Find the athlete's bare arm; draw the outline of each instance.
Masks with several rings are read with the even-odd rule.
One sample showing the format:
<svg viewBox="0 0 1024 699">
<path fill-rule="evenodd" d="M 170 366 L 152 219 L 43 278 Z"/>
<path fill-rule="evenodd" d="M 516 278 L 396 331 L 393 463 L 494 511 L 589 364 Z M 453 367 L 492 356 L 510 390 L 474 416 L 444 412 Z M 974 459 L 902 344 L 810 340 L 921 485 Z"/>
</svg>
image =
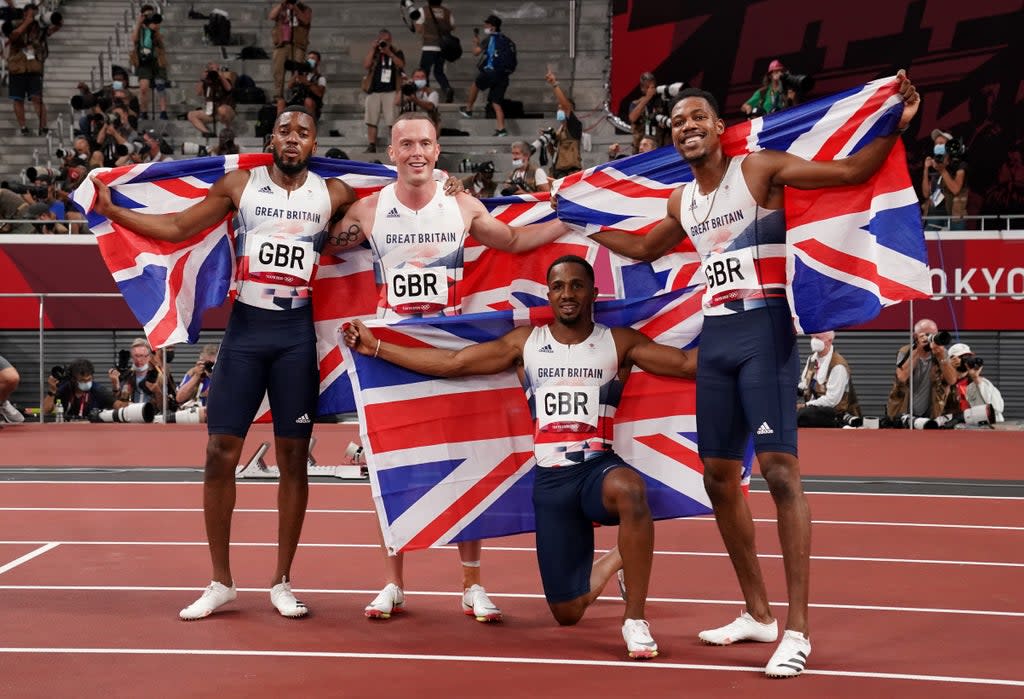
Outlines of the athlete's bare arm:
<svg viewBox="0 0 1024 699">
<path fill-rule="evenodd" d="M 810 161 L 782 151 L 766 150 L 753 153 L 743 161 L 743 173 L 753 196 L 758 203 L 767 208 L 782 208 L 782 187 L 788 186 L 800 189 L 812 189 L 859 184 L 870 178 L 881 166 L 899 137 L 899 132 L 876 138 L 853 155 L 838 160 Z M 901 69 L 897 75 L 900 96 L 904 103 L 904 109 L 899 124 L 900 129 L 905 128 L 916 114 L 920 103 L 920 98 L 913 85 Z"/>
<path fill-rule="evenodd" d="M 612 329 L 620 359 L 620 365 L 624 368 L 634 365 L 649 373 L 661 376 L 692 379 L 696 377 L 698 349 L 683 350 L 654 342 L 646 336 L 632 328 L 621 327 Z"/>
<path fill-rule="evenodd" d="M 113 204 L 109 187 L 95 177 L 91 180 L 96 188 L 96 200 L 93 211 L 141 235 L 169 242 L 181 242 L 211 227 L 236 210 L 242 193 L 249 176 L 248 171 L 233 171 L 216 181 L 211 187 L 203 200 L 179 213 L 169 214 L 144 214 Z"/>
<path fill-rule="evenodd" d="M 348 206 L 347 210 L 341 218 L 330 225 L 327 238 L 323 250 L 324 254 L 333 255 L 360 245 L 369 235 L 379 194 L 375 193 L 365 198 L 360 199 Z"/>
<path fill-rule="evenodd" d="M 515 366 L 521 362 L 523 348 L 531 330 L 529 326 L 518 328 L 494 341 L 471 345 L 458 351 L 429 348 L 410 348 L 380 341 L 360 320 L 354 320 L 345 330 L 344 338 L 347 345 L 355 351 L 368 356 L 375 356 L 416 372 L 432 376 L 449 377 L 495 374 Z"/>
<path fill-rule="evenodd" d="M 589 236 L 602 245 L 619 254 L 636 260 L 651 261 L 656 260 L 681 242 L 686 234 L 678 217 L 680 209 L 681 194 L 683 187 L 677 187 L 668 198 L 666 216 L 645 235 L 637 235 L 622 231 L 603 231 Z"/>
<path fill-rule="evenodd" d="M 458 201 L 469 232 L 475 239 L 487 246 L 499 250 L 515 253 L 526 252 L 551 242 L 570 232 L 568 225 L 556 218 L 546 222 L 517 227 L 511 227 L 491 216 L 484 205 L 477 199 L 467 194 L 458 194 Z"/>
</svg>

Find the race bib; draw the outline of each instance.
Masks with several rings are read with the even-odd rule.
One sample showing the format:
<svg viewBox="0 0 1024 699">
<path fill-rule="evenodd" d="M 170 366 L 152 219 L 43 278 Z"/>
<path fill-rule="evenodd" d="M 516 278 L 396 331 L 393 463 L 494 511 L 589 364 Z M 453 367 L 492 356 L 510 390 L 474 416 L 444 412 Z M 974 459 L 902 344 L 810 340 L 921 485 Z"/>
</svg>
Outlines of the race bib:
<svg viewBox="0 0 1024 699">
<path fill-rule="evenodd" d="M 703 301 L 705 307 L 719 305 L 726 302 L 749 297 L 761 292 L 761 286 L 758 278 L 751 247 L 738 250 L 712 254 L 703 262 L 702 266 L 707 286 Z"/>
<path fill-rule="evenodd" d="M 312 241 L 290 240 L 250 232 L 247 236 L 248 254 L 248 268 L 250 273 L 262 275 L 264 279 L 294 285 L 295 280 L 308 283 L 311 278 L 315 259 L 315 254 Z"/>
<path fill-rule="evenodd" d="M 448 303 L 448 287 L 447 270 L 443 268 L 424 268 L 407 267 L 387 270 L 387 294 L 388 306 L 399 314 L 428 313 L 435 313 L 444 309 Z"/>
<path fill-rule="evenodd" d="M 535 395 L 536 413 L 540 432 L 566 432 L 583 433 L 596 431 L 598 422 L 599 400 L 599 386 L 550 386 L 540 388 Z"/>
</svg>

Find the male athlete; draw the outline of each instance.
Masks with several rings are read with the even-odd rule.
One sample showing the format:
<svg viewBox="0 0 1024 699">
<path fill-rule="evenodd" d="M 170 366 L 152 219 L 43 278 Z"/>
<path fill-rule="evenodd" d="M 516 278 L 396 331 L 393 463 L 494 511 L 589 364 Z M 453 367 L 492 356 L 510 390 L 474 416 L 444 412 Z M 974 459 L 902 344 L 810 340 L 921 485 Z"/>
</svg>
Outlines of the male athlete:
<svg viewBox="0 0 1024 699">
<path fill-rule="evenodd" d="M 397 181 L 352 206 L 342 221 L 331 229 L 327 252 L 337 252 L 369 240 L 379 292 L 378 316 L 395 320 L 412 316 L 452 315 L 460 312 L 464 248 L 468 234 L 487 247 L 509 252 L 525 252 L 550 242 L 569 231 L 569 227 L 556 219 L 515 229 L 491 217 L 482 203 L 466 193 L 446 198 L 431 176 L 440 151 L 435 125 L 424 112 L 402 113 L 393 124 L 388 154 L 397 169 Z M 481 585 L 480 563 L 481 545 L 479 541 L 459 542 L 463 588 L 462 611 L 482 622 L 500 621 L 503 616 Z M 364 610 L 370 619 L 385 619 L 404 610 L 403 553 L 386 557 L 386 586 Z"/>
<path fill-rule="evenodd" d="M 760 468 L 776 504 L 789 601 L 786 630 L 765 671 L 771 677 L 791 677 L 802 673 L 811 650 L 807 619 L 811 514 L 802 490 L 798 463 L 795 400 L 798 360 L 791 314 L 786 300 L 784 186 L 808 189 L 863 183 L 880 167 L 899 136 L 895 133 L 877 138 L 850 157 L 838 161 L 810 162 L 784 152 L 767 150 L 731 158 L 724 153 L 719 139 L 725 128 L 713 96 L 693 88 L 682 91 L 671 112 L 672 139 L 678 153 L 690 164 L 696 180 L 676 189 L 669 198 L 666 217 L 643 237 L 613 230 L 592 236 L 618 254 L 647 261 L 656 259 L 689 235 L 701 257 L 708 286 L 703 299 L 704 321 L 698 364 L 697 425 L 705 482 L 719 528 L 747 603 L 740 617 L 726 626 L 701 632 L 698 637 L 707 644 L 725 645 L 740 641 L 774 642 L 779 636 L 756 555 L 753 521 L 740 487 L 741 461 L 747 441 L 752 434 Z M 896 77 L 904 107 L 899 126 L 903 130 L 918 110 L 919 97 L 902 70 Z"/>
<path fill-rule="evenodd" d="M 498 340 L 469 346 L 458 351 L 404 347 L 379 341 L 366 326 L 357 320 L 345 331 L 345 343 L 362 354 L 376 356 L 420 373 L 448 377 L 498 373 L 514 367 L 520 376 L 534 420 L 536 470 L 533 497 L 536 516 L 537 555 L 546 598 L 553 616 L 560 625 L 575 625 L 617 570 L 624 570 L 626 603 L 621 631 L 631 658 L 651 658 L 659 653 L 644 612 L 653 554 L 653 526 L 642 477 L 612 450 L 614 414 L 632 364 L 657 375 L 693 378 L 697 354 L 658 344 L 632 328 L 610 328 L 593 322 L 593 305 L 597 294 L 592 266 L 580 257 L 569 255 L 554 260 L 547 273 L 548 297 L 555 319 L 549 326 L 516 328 Z M 619 526 L 618 547 L 594 563 L 593 522 Z"/>
<path fill-rule="evenodd" d="M 237 237 L 236 297 L 213 378 L 207 410 L 209 436 L 204 475 L 204 514 L 212 562 L 212 581 L 199 599 L 179 612 L 183 621 L 204 618 L 237 596 L 229 560 L 230 527 L 235 500 L 235 474 L 245 437 L 265 393 L 269 396 L 273 418 L 277 461 L 281 472 L 278 496 L 278 554 L 270 595 L 273 606 L 285 617 L 303 617 L 308 608 L 292 594 L 290 573 L 308 501 L 308 446 L 316 413 L 319 381 L 311 303 L 311 282 L 330 221 L 357 199 L 353 189 L 339 179 L 326 180 L 308 170 L 308 161 L 318 145 L 316 120 L 302 106 L 289 106 L 277 117 L 270 146 L 274 164 L 256 169 L 231 171 L 214 183 L 203 200 L 178 214 L 146 215 L 113 204 L 108 186 L 93 178 L 98 193 L 94 211 L 136 232 L 161 241 L 177 244 L 235 214 L 240 225 Z"/>
</svg>

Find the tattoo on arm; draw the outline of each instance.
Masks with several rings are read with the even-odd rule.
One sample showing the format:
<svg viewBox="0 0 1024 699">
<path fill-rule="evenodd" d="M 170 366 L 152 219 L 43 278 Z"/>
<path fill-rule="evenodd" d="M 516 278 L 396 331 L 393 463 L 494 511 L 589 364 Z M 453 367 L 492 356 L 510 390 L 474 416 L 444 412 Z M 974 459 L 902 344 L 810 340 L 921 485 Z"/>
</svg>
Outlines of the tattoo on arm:
<svg viewBox="0 0 1024 699">
<path fill-rule="evenodd" d="M 328 240 L 333 245 L 338 246 L 342 246 L 351 244 L 358 239 L 362 232 L 362 230 L 359 224 L 354 223 L 345 230 L 337 232 L 329 236 Z"/>
</svg>

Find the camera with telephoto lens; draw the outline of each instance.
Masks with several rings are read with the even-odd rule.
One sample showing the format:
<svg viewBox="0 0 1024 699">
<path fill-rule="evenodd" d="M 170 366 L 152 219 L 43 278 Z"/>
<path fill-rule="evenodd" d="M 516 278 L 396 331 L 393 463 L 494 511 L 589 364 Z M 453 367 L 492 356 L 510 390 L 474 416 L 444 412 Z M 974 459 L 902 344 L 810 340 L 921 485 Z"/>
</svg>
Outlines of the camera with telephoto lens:
<svg viewBox="0 0 1024 699">
<path fill-rule="evenodd" d="M 686 82 L 675 82 L 675 83 L 660 85 L 656 86 L 655 91 L 658 96 L 666 100 L 675 98 L 686 86 Z"/>
<path fill-rule="evenodd" d="M 412 0 L 400 0 L 400 9 L 403 14 L 407 16 L 413 23 L 418 22 L 421 17 L 421 11 L 417 8 Z"/>
<path fill-rule="evenodd" d="M 287 71 L 305 74 L 311 72 L 313 69 L 307 61 L 297 61 L 290 59 L 285 59 L 285 70 Z"/>
<path fill-rule="evenodd" d="M 122 408 L 102 410 L 95 409 L 90 412 L 88 417 L 90 422 L 121 423 L 153 423 L 156 412 L 154 406 L 149 402 L 131 404 Z"/>
<path fill-rule="evenodd" d="M 30 167 L 25 169 L 24 174 L 27 179 L 33 182 L 51 183 L 60 177 L 59 171 L 49 167 Z"/>
<path fill-rule="evenodd" d="M 209 152 L 208 148 L 204 145 L 192 142 L 183 142 L 181 148 L 181 155 L 208 156 Z"/>
<path fill-rule="evenodd" d="M 28 194 L 37 199 L 45 199 L 48 195 L 48 189 L 46 186 L 30 185 L 25 185 L 14 182 L 4 181 L 0 183 L 0 189 L 7 189 L 17 194 Z"/>
<path fill-rule="evenodd" d="M 962 159 L 966 151 L 966 147 L 961 139 L 957 138 L 945 142 L 945 154 L 932 154 L 933 162 L 940 164 L 944 163 L 947 159 L 951 162 L 955 160 Z"/>
<path fill-rule="evenodd" d="M 168 413 L 166 421 L 167 424 L 198 424 L 202 421 L 200 419 L 199 406 L 192 407 L 183 409 L 173 412 Z"/>
<path fill-rule="evenodd" d="M 850 413 L 844 413 L 839 420 L 841 426 L 860 427 L 863 425 L 863 418 L 860 416 L 854 415 Z"/>
<path fill-rule="evenodd" d="M 781 83 L 785 89 L 794 91 L 798 95 L 803 95 L 813 89 L 815 82 L 814 78 L 808 75 L 795 74 L 786 72 L 781 76 Z"/>
<path fill-rule="evenodd" d="M 510 184 L 504 187 L 501 191 L 501 196 L 511 196 L 516 194 L 518 190 L 530 191 L 523 176 L 518 175 L 510 178 Z"/>
<path fill-rule="evenodd" d="M 964 358 L 962 362 L 963 366 L 969 369 L 979 369 L 983 367 L 984 363 L 983 358 L 971 355 Z"/>
<path fill-rule="evenodd" d="M 903 414 L 900 419 L 900 427 L 917 430 L 938 429 L 939 427 L 938 423 L 933 419 L 925 417 L 914 417 L 909 414 Z"/>
<path fill-rule="evenodd" d="M 950 333 L 946 331 L 941 331 L 928 335 L 924 344 L 924 349 L 929 350 L 931 345 L 946 347 L 951 343 L 952 337 Z M 917 347 L 917 339 L 915 338 L 912 344 L 913 349 Z"/>
</svg>

